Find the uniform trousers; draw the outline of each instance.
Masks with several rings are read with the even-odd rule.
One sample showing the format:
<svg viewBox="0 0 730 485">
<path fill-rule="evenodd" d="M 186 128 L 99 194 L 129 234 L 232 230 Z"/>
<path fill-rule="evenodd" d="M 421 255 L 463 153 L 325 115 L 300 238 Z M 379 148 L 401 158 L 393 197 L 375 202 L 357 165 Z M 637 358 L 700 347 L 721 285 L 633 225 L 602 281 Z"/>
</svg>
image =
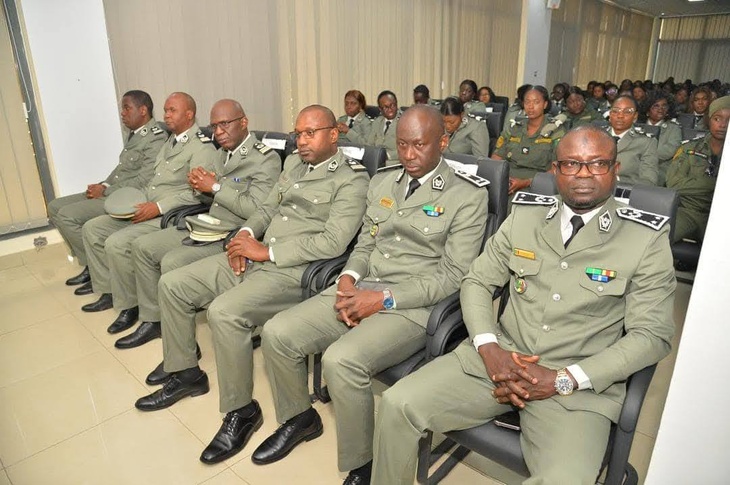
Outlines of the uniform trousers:
<svg viewBox="0 0 730 485">
<path fill-rule="evenodd" d="M 84 193 L 80 193 L 54 199 L 47 205 L 48 216 L 51 221 L 69 247 L 72 255 L 76 257 L 80 265 L 84 266 L 88 263 L 82 237 L 82 226 L 88 221 L 94 218 L 105 214 L 103 198 L 97 199 L 88 199 Z"/>
<path fill-rule="evenodd" d="M 485 373 L 481 378 L 464 372 L 459 358 L 453 352 L 428 364 L 384 392 L 379 406 L 374 441 L 374 460 L 372 484 L 412 485 L 416 472 L 418 442 L 426 430 L 442 433 L 481 425 L 498 415 L 513 409 L 509 406 L 497 403 L 491 394 L 495 386 Z M 586 411 L 569 411 L 559 403 L 559 396 L 539 401 L 530 401 L 520 413 L 521 445 L 525 461 L 532 475 L 523 483 L 532 485 L 543 484 L 582 485 L 595 483 L 606 448 L 611 420 L 597 413 Z M 475 351 L 474 358 L 480 359 Z"/>
<path fill-rule="evenodd" d="M 114 307 L 118 310 L 128 309 L 135 305 L 123 307 L 125 294 L 136 291 L 132 259 L 132 242 L 144 235 L 160 231 L 160 217 L 134 224 L 129 220 L 120 220 L 107 215 L 103 215 L 95 218 L 84 224 L 82 231 L 93 287 L 95 293 L 112 293 L 114 300 Z"/>
<path fill-rule="evenodd" d="M 374 424 L 374 399 L 371 388 L 371 376 L 400 362 L 425 346 L 426 334 L 424 327 L 397 313 L 375 313 L 352 329 L 337 320 L 334 310 L 335 296 L 326 294 L 332 290 L 327 290 L 324 294 L 316 296 L 289 310 L 278 314 L 266 324 L 262 333 L 262 346 L 276 409 L 277 420 L 282 423 L 311 407 L 308 391 L 306 359 L 308 355 L 323 352 L 323 372 L 335 409 L 338 445 L 338 466 L 341 471 L 350 471 L 372 460 L 372 440 Z"/>
<path fill-rule="evenodd" d="M 210 256 L 224 252 L 222 242 L 218 242 L 201 246 L 187 246 L 182 244 L 183 239 L 189 236 L 189 231 L 172 227 L 140 237 L 132 243 L 132 258 L 134 267 L 128 270 L 134 272 L 136 284 L 134 289 L 127 289 L 122 303 L 128 308 L 139 305 L 139 316 L 141 321 L 157 322 L 161 320 L 158 298 L 158 284 L 162 274 Z M 117 296 L 114 295 L 116 305 Z"/>
<path fill-rule="evenodd" d="M 256 327 L 263 325 L 277 313 L 290 307 L 301 301 L 301 277 L 307 265 L 278 269 L 272 262 L 251 264 L 241 276 L 236 276 L 229 266 L 226 252 L 208 257 L 162 275 L 159 285 L 159 300 L 162 317 L 162 331 L 164 362 L 164 371 L 172 373 L 197 366 L 195 335 L 195 316 L 197 309 L 208 307 L 208 320 L 213 336 L 220 392 L 220 412 L 227 413 L 251 403 L 253 391 L 253 348 L 251 338 Z"/>
<path fill-rule="evenodd" d="M 708 214 L 703 214 L 695 211 L 691 211 L 681 207 L 678 208 L 673 237 L 675 243 L 685 238 L 695 239 L 701 241 L 704 237 L 705 232 L 708 220 Z"/>
</svg>

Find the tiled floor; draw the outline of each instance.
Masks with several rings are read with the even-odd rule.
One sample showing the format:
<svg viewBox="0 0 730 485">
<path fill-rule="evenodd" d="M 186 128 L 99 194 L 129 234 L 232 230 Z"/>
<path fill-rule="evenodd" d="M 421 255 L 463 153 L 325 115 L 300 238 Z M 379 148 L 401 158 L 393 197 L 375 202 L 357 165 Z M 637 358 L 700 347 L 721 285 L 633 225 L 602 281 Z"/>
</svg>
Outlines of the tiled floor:
<svg viewBox="0 0 730 485">
<path fill-rule="evenodd" d="M 255 351 L 256 377 L 255 395 L 264 410 L 264 425 L 244 451 L 226 462 L 211 467 L 198 462 L 198 456 L 220 425 L 216 374 L 210 334 L 203 314 L 199 315 L 198 337 L 203 353 L 201 364 L 211 379 L 211 393 L 183 401 L 164 411 L 141 414 L 132 406 L 136 398 L 154 390 L 144 384 L 144 377 L 161 361 L 161 342 L 157 340 L 136 349 L 121 351 L 112 347 L 116 337 L 105 333 L 115 314 L 111 311 L 88 315 L 79 310 L 82 304 L 92 301 L 93 297 L 76 297 L 63 281 L 79 271 L 76 265 L 68 262 L 63 245 L 55 244 L 40 250 L 0 257 L 0 415 L 0 485 L 79 484 L 250 484 L 340 484 L 344 476 L 336 468 L 335 430 L 332 405 L 315 404 L 326 426 L 323 437 L 299 447 L 285 460 L 265 467 L 253 465 L 248 455 L 276 426 L 270 392 L 260 351 Z M 631 459 L 642 476 L 646 473 L 674 361 L 674 353 L 659 365 L 641 417 Z M 447 477 L 444 484 L 482 484 L 513 483 L 517 477 L 479 457 L 471 457 Z M 681 328 L 691 287 L 679 284 L 675 314 Z M 492 479 L 472 468 L 485 469 Z"/>
</svg>

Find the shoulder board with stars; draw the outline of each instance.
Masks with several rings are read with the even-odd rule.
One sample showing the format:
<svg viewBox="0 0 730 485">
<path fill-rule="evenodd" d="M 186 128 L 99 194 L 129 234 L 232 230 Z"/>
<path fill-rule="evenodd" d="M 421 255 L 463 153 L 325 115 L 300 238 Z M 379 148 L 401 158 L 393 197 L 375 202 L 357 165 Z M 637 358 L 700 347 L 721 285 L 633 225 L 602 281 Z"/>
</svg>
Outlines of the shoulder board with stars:
<svg viewBox="0 0 730 485">
<path fill-rule="evenodd" d="M 253 146 L 255 150 L 259 151 L 262 154 L 266 154 L 272 150 L 272 148 L 262 143 L 258 142 L 256 142 Z"/>
<path fill-rule="evenodd" d="M 653 135 L 644 131 L 643 128 L 636 126 L 634 128 L 634 133 L 641 135 L 643 135 L 649 138 L 651 138 L 654 136 Z"/>
<path fill-rule="evenodd" d="M 160 135 L 165 133 L 166 132 L 157 126 L 155 125 L 151 127 L 150 131 L 155 135 Z"/>
<path fill-rule="evenodd" d="M 621 218 L 633 221 L 651 228 L 657 231 L 661 229 L 668 220 L 669 222 L 669 217 L 645 211 L 640 210 L 630 207 L 621 207 L 616 209 L 617 215 Z"/>
<path fill-rule="evenodd" d="M 356 160 L 345 156 L 345 160 L 352 170 L 356 172 L 366 171 L 368 169 L 361 164 Z"/>
<path fill-rule="evenodd" d="M 196 135 L 201 142 L 204 143 L 212 143 L 212 140 L 201 131 L 197 131 Z"/>
<path fill-rule="evenodd" d="M 542 195 L 525 192 L 517 192 L 515 196 L 512 201 L 513 204 L 526 205 L 532 205 L 551 206 L 557 203 L 558 201 L 556 197 Z"/>
<path fill-rule="evenodd" d="M 696 141 L 702 139 L 707 135 L 704 134 L 698 134 L 694 137 L 686 140 L 681 141 L 683 145 L 693 141 Z"/>
<path fill-rule="evenodd" d="M 395 169 L 403 169 L 402 164 L 393 164 L 395 165 L 386 166 L 378 168 L 376 172 L 380 173 L 388 171 Z"/>
<path fill-rule="evenodd" d="M 455 170 L 455 174 L 459 177 L 473 185 L 480 188 L 488 186 L 490 183 L 490 181 L 484 178 L 459 170 Z"/>
</svg>

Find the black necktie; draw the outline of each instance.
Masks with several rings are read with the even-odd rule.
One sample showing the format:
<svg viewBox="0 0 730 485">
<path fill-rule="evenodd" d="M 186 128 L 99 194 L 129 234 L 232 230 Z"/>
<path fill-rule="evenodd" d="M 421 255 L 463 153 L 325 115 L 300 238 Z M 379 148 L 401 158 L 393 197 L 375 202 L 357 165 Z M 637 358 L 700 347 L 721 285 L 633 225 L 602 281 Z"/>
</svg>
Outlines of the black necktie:
<svg viewBox="0 0 730 485">
<path fill-rule="evenodd" d="M 354 118 L 350 118 L 349 124 L 348 127 L 349 128 L 351 129 L 353 127 L 354 123 Z"/>
<path fill-rule="evenodd" d="M 618 136 L 613 136 L 614 140 L 615 140 L 616 144 L 618 144 L 620 140 L 620 137 Z"/>
<path fill-rule="evenodd" d="M 175 137 L 173 137 L 172 146 L 173 148 L 177 143 L 177 138 Z"/>
<path fill-rule="evenodd" d="M 130 131 L 130 132 L 128 136 L 127 143 L 129 143 L 129 142 L 132 138 L 134 134 L 134 131 Z"/>
<path fill-rule="evenodd" d="M 580 229 L 584 226 L 584 222 L 581 216 L 576 215 L 571 218 L 570 222 L 573 228 L 571 235 L 564 243 L 564 247 L 567 248 L 569 244 L 576 235 Z"/>
<path fill-rule="evenodd" d="M 383 135 L 387 134 L 388 131 L 391 124 L 391 120 L 387 120 L 386 122 L 385 120 L 385 129 Z"/>
<path fill-rule="evenodd" d="M 416 179 L 412 179 L 409 183 L 408 189 L 405 198 L 406 201 L 421 185 L 420 182 Z"/>
</svg>

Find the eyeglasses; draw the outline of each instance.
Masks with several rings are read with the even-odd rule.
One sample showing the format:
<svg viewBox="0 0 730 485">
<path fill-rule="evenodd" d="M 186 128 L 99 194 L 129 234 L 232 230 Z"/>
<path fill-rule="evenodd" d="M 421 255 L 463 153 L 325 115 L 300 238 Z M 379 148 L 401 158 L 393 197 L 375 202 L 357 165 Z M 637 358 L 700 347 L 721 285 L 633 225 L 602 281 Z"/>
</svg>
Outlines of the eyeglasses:
<svg viewBox="0 0 730 485">
<path fill-rule="evenodd" d="M 636 109 L 634 108 L 610 108 L 610 112 L 614 114 L 628 114 L 630 115 L 636 113 Z"/>
<path fill-rule="evenodd" d="M 243 116 L 230 120 L 225 121 L 221 121 L 217 123 L 211 123 L 210 127 L 213 133 L 214 132 L 220 127 L 223 131 L 227 131 L 231 124 L 244 118 L 244 116 Z"/>
<path fill-rule="evenodd" d="M 573 160 L 557 160 L 557 166 L 560 173 L 564 175 L 577 175 L 582 169 L 584 165 L 588 170 L 592 175 L 606 175 L 614 165 L 615 162 L 611 160 L 599 160 L 588 162 L 581 162 Z"/>
<path fill-rule="evenodd" d="M 296 141 L 299 137 L 303 136 L 306 139 L 312 139 L 318 131 L 323 130 L 332 129 L 336 127 L 330 126 L 325 127 L 305 130 L 300 132 L 294 131 L 288 134 L 292 139 Z"/>
<path fill-rule="evenodd" d="M 668 104 L 655 104 L 651 106 L 651 109 L 654 109 L 658 111 L 667 111 L 669 108 Z"/>
</svg>

